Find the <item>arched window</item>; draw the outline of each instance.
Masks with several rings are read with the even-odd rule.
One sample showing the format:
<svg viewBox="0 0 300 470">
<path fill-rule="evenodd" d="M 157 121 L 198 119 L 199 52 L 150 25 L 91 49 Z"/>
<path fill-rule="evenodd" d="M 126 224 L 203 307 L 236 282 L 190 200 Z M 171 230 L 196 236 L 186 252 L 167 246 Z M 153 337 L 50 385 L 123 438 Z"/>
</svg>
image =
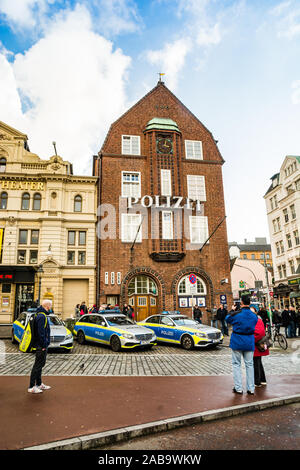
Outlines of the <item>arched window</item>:
<svg viewBox="0 0 300 470">
<path fill-rule="evenodd" d="M 6 170 L 6 158 L 2 157 L 0 159 L 0 173 L 4 173 Z"/>
<path fill-rule="evenodd" d="M 184 277 L 183 277 L 179 283 L 178 288 L 178 295 L 192 295 L 191 289 L 190 289 L 192 285 L 189 280 L 189 275 L 188 275 Z M 192 293 L 194 294 L 200 294 L 205 295 L 206 293 L 206 287 L 203 281 L 197 276 L 196 277 L 197 280 L 196 285 L 196 292 Z"/>
<path fill-rule="evenodd" d="M 7 205 L 8 195 L 6 192 L 2 192 L 0 198 L 0 209 L 7 209 Z"/>
<path fill-rule="evenodd" d="M 82 212 L 82 197 L 80 195 L 76 195 L 74 199 L 74 212 Z"/>
<path fill-rule="evenodd" d="M 35 193 L 33 199 L 33 210 L 40 210 L 41 208 L 41 194 L 39 193 Z"/>
<path fill-rule="evenodd" d="M 21 210 L 29 210 L 30 206 L 30 194 L 28 193 L 24 193 L 22 196 Z"/>
<path fill-rule="evenodd" d="M 129 296 L 135 294 L 148 294 L 157 295 L 158 291 L 156 283 L 150 277 L 146 276 L 138 275 L 131 280 L 128 285 L 128 294 Z"/>
</svg>

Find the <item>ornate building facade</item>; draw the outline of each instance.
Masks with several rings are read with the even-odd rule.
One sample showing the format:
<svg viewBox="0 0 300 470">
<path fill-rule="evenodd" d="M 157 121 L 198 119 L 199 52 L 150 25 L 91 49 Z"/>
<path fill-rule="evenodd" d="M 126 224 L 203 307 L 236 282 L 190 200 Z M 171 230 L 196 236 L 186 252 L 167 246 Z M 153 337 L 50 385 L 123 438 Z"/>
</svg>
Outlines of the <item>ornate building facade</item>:
<svg viewBox="0 0 300 470">
<path fill-rule="evenodd" d="M 0 121 L 0 323 L 9 323 L 36 301 L 46 298 L 53 300 L 54 311 L 61 314 L 63 319 L 74 314 L 75 305 L 84 301 L 91 306 L 95 301 L 95 275 L 96 265 L 95 252 L 96 238 L 95 234 L 97 177 L 73 175 L 72 165 L 56 154 L 48 160 L 43 160 L 29 150 L 27 136 Z"/>
<path fill-rule="evenodd" d="M 157 86 L 112 124 L 98 156 L 94 156 L 94 175 L 98 177 L 98 229 L 97 252 L 98 273 L 97 280 L 97 302 L 123 305 L 127 303 L 133 306 L 138 320 L 164 310 L 177 310 L 190 315 L 194 304 L 206 309 L 221 302 L 230 304 L 232 300 L 222 175 L 223 159 L 211 133 L 178 99 L 160 80 Z"/>
</svg>

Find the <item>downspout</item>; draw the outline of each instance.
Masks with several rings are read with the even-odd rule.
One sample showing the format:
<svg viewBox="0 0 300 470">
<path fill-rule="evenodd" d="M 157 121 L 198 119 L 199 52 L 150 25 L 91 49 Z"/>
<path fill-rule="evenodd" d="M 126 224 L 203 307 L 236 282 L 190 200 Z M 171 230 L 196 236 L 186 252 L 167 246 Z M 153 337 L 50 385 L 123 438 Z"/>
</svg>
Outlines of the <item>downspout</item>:
<svg viewBox="0 0 300 470">
<path fill-rule="evenodd" d="M 98 225 L 100 221 L 100 213 L 98 216 L 98 208 L 100 207 L 101 203 L 102 179 L 101 181 L 102 175 L 102 154 L 98 152 L 98 158 L 97 156 L 98 164 L 98 180 L 97 203 L 97 229 L 96 233 L 97 239 L 97 281 L 96 292 L 97 306 L 99 309 L 100 305 L 100 283 L 101 277 L 100 272 L 101 272 L 100 268 L 101 262 L 101 240 L 99 235 L 98 237 Z"/>
</svg>

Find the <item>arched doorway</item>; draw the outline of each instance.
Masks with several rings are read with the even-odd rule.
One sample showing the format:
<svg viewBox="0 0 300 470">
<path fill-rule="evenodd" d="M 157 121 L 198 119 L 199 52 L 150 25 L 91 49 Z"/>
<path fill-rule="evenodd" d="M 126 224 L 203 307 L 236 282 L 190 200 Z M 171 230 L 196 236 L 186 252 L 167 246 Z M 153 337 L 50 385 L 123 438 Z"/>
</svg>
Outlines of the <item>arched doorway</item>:
<svg viewBox="0 0 300 470">
<path fill-rule="evenodd" d="M 128 304 L 134 308 L 136 319 L 136 321 L 140 321 L 146 318 L 150 315 L 157 313 L 158 301 L 158 288 L 157 284 L 151 277 L 144 275 L 136 275 L 129 281 L 128 286 Z"/>
</svg>

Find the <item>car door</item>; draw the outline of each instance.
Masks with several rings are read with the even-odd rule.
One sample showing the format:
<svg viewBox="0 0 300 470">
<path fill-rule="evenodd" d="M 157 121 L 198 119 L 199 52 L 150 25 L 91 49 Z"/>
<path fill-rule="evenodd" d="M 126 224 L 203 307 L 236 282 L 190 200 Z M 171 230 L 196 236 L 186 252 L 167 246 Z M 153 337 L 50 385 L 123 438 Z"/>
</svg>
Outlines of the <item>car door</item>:
<svg viewBox="0 0 300 470">
<path fill-rule="evenodd" d="M 162 341 L 169 342 L 173 342 L 171 343 L 177 342 L 176 334 L 177 330 L 175 325 L 171 318 L 162 315 L 160 318 L 160 338 Z"/>
<path fill-rule="evenodd" d="M 103 317 L 98 315 L 95 315 L 95 326 L 93 332 L 95 341 L 102 343 L 109 343 L 110 334 L 111 334 L 109 327 L 108 328 L 107 323 Z"/>
<path fill-rule="evenodd" d="M 155 315 L 150 317 L 147 319 L 147 321 L 142 322 L 143 326 L 147 327 L 152 330 L 153 330 L 157 337 L 161 336 L 160 335 L 160 317 L 159 315 Z"/>
</svg>

